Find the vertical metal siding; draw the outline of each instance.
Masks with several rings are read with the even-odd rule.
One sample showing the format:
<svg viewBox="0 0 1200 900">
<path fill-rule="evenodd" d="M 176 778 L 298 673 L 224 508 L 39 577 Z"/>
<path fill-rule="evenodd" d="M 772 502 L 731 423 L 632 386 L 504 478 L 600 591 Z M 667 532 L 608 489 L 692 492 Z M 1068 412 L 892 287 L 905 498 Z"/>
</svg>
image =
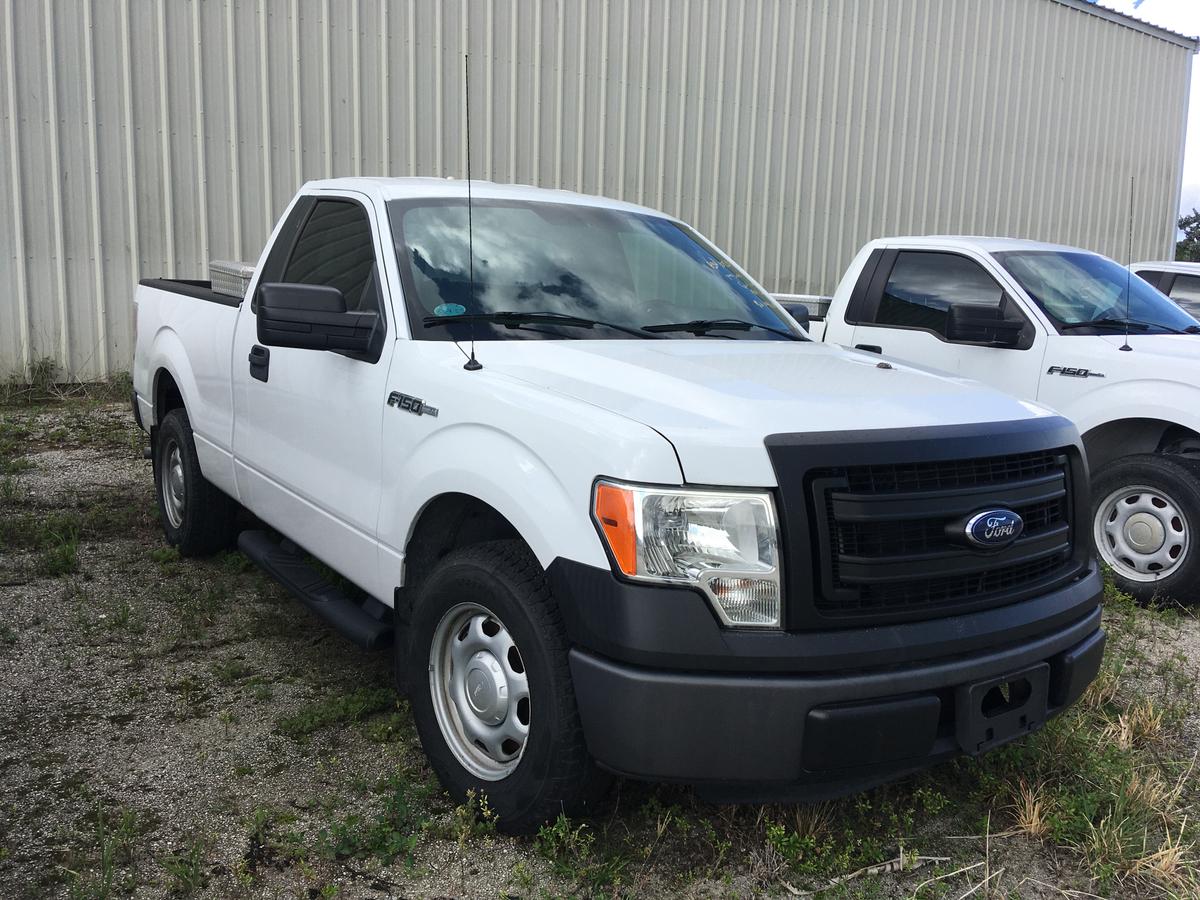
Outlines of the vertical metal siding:
<svg viewBox="0 0 1200 900">
<path fill-rule="evenodd" d="M 463 52 L 470 49 L 475 176 L 606 194 L 664 209 L 687 219 L 746 264 L 771 290 L 827 294 L 860 244 L 884 233 L 962 232 L 1025 236 L 1085 246 L 1125 259 L 1130 176 L 1135 177 L 1134 256 L 1164 256 L 1172 247 L 1192 53 L 1191 42 L 1127 22 L 1075 0 L 450 0 L 0 0 L 0 376 L 49 355 L 73 378 L 91 378 L 128 367 L 133 347 L 131 294 L 138 275 L 204 276 L 209 257 L 256 259 L 275 218 L 303 179 L 356 174 L 463 176 Z"/>
</svg>

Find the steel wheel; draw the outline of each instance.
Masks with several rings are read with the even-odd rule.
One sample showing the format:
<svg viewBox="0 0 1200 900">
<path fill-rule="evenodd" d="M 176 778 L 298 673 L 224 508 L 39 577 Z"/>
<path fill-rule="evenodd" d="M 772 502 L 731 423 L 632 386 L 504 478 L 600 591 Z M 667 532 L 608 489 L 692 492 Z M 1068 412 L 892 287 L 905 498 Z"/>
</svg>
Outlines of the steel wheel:
<svg viewBox="0 0 1200 900">
<path fill-rule="evenodd" d="M 1095 543 L 1104 561 L 1120 576 L 1134 582 L 1154 582 L 1172 573 L 1186 558 L 1189 546 L 1189 524 L 1180 506 L 1163 490 L 1142 485 L 1133 485 L 1110 492 L 1098 506 L 1094 522 Z"/>
<path fill-rule="evenodd" d="M 444 739 L 460 764 L 475 776 L 486 781 L 498 781 L 510 775 L 519 765 L 530 731 L 529 684 L 522 656 L 504 624 L 489 610 L 477 603 L 461 603 L 448 610 L 439 622 L 430 645 L 429 684 L 436 718 Z"/>
<path fill-rule="evenodd" d="M 184 468 L 180 447 L 175 440 L 167 440 L 164 445 L 159 469 L 160 485 L 164 511 L 171 526 L 177 529 L 183 526 L 186 498 Z"/>
</svg>

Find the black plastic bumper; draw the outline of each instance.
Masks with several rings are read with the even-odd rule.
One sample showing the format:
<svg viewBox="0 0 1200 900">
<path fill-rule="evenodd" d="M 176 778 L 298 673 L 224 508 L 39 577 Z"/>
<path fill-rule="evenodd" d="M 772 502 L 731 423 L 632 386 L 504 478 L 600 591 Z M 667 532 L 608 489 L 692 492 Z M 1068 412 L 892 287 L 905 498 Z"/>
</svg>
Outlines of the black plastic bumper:
<svg viewBox="0 0 1200 900">
<path fill-rule="evenodd" d="M 634 777 L 691 783 L 722 799 L 756 801 L 787 799 L 793 790 L 809 799 L 862 789 L 961 753 L 977 753 L 1032 732 L 1077 699 L 1099 670 L 1106 636 L 1100 626 L 1101 579 L 1094 570 L 1074 583 L 1035 600 L 957 617 L 883 627 L 800 633 L 751 633 L 721 629 L 701 596 L 688 590 L 644 588 L 619 582 L 607 572 L 557 560 L 549 572 L 574 645 L 569 661 L 589 750 L 603 767 Z"/>
<path fill-rule="evenodd" d="M 885 670 L 826 676 L 741 676 L 668 672 L 621 665 L 578 649 L 570 651 L 572 674 L 590 752 L 605 768 L 636 777 L 697 783 L 721 783 L 731 797 L 747 800 L 781 796 L 771 785 L 821 783 L 823 796 L 861 788 L 962 752 L 977 753 L 1032 732 L 1076 700 L 1099 670 L 1105 640 L 1098 609 L 1070 627 L 1016 647 L 936 663 Z M 987 693 L 996 682 L 1007 682 L 1016 707 L 985 715 Z M 1018 697 L 1019 684 L 1029 682 L 1032 696 Z"/>
</svg>

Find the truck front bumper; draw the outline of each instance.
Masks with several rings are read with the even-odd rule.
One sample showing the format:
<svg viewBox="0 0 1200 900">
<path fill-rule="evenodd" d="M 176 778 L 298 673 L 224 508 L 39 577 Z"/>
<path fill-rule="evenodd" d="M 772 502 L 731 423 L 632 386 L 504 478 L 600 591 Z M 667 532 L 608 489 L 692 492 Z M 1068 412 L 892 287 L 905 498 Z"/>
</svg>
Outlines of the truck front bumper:
<svg viewBox="0 0 1200 900">
<path fill-rule="evenodd" d="M 862 789 L 961 753 L 979 753 L 1032 732 L 1077 700 L 1100 669 L 1105 639 L 1099 606 L 1100 579 L 1094 571 L 1084 579 L 1036 601 L 1044 611 L 1074 612 L 1066 624 L 1053 615 L 1035 635 L 1022 628 L 1016 640 L 998 639 L 983 648 L 966 639 L 957 651 L 949 640 L 935 659 L 911 654 L 908 662 L 811 670 L 798 658 L 794 672 L 764 671 L 760 660 L 746 659 L 739 672 L 735 657 L 724 656 L 720 670 L 698 670 L 636 663 L 576 645 L 569 655 L 578 705 L 591 755 L 605 768 L 632 777 L 691 783 L 719 799 L 765 802 L 795 795 L 813 799 Z M 864 650 L 886 629 L 864 629 Z M 576 598 L 563 598 L 567 622 Z M 1009 618 L 1022 619 L 1020 610 L 1009 610 Z M 836 640 L 843 643 L 851 636 L 841 631 Z"/>
</svg>

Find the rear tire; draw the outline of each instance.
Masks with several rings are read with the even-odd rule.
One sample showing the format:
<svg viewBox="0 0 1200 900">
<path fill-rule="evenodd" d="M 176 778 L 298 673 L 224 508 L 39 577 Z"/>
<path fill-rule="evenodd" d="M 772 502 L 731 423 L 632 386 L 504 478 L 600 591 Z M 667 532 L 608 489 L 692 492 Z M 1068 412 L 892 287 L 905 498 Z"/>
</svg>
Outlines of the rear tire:
<svg viewBox="0 0 1200 900">
<path fill-rule="evenodd" d="M 529 833 L 561 814 L 577 815 L 600 797 L 608 781 L 588 755 L 578 714 L 567 655 L 569 645 L 557 606 L 539 563 L 521 541 L 498 541 L 465 548 L 442 559 L 418 588 L 409 634 L 408 650 L 398 662 L 404 670 L 407 691 L 423 747 L 442 784 L 459 803 L 471 792 L 486 799 L 501 831 L 514 834 Z"/>
<path fill-rule="evenodd" d="M 208 555 L 230 546 L 236 536 L 236 521 L 239 505 L 204 478 L 199 465 L 192 430 L 186 413 L 181 407 L 167 412 L 156 430 L 153 459 L 157 499 L 164 535 L 168 543 L 178 549 L 181 555 L 190 557 Z"/>
<path fill-rule="evenodd" d="M 1121 458 L 1098 472 L 1093 480 L 1093 536 L 1101 560 L 1111 568 L 1116 585 L 1142 602 L 1165 597 L 1184 603 L 1200 602 L 1200 460 L 1177 455 L 1145 454 Z"/>
</svg>

